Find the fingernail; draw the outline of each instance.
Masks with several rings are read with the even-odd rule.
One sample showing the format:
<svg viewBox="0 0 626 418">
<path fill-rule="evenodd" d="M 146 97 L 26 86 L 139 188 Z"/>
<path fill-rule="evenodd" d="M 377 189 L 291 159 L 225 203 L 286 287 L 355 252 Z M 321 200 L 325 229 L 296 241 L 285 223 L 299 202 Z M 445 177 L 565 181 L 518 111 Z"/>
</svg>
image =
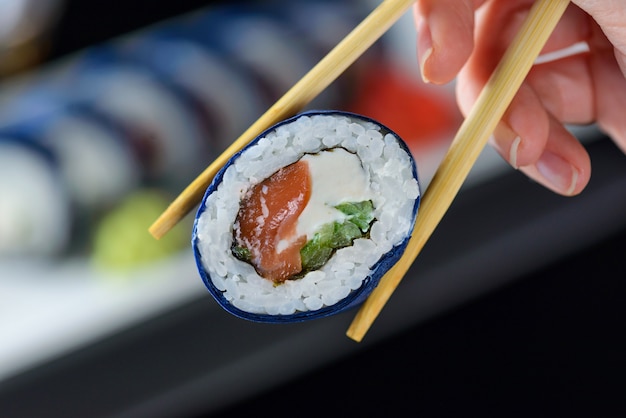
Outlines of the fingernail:
<svg viewBox="0 0 626 418">
<path fill-rule="evenodd" d="M 432 39 L 429 27 L 424 18 L 420 17 L 418 22 L 417 29 L 419 36 L 418 42 L 419 60 L 419 65 L 422 79 L 424 83 L 430 83 L 430 81 L 425 74 L 425 66 L 428 60 L 433 52 Z"/>
<path fill-rule="evenodd" d="M 430 47 L 421 55 L 420 70 L 423 82 L 426 83 L 430 83 L 430 80 L 426 77 L 424 69 L 426 63 L 428 59 L 431 55 L 433 51 L 432 47 Z"/>
<path fill-rule="evenodd" d="M 509 162 L 509 163 L 513 168 L 517 169 L 519 168 L 518 157 L 518 153 L 521 142 L 521 137 L 514 131 L 510 128 L 508 124 L 502 121 L 497 126 L 494 132 L 494 140 L 493 144 L 500 155 Z M 507 145 L 510 144 L 507 153 Z"/>
<path fill-rule="evenodd" d="M 561 157 L 551 152 L 545 152 L 536 163 L 535 165 L 539 173 L 557 190 L 566 195 L 572 195 L 575 189 L 578 178 L 578 172 L 574 167 Z"/>
<path fill-rule="evenodd" d="M 520 143 L 521 143 L 521 137 L 518 136 L 517 135 L 511 145 L 509 152 L 509 161 L 513 168 L 518 169 L 519 167 L 517 163 L 517 155 Z"/>
</svg>

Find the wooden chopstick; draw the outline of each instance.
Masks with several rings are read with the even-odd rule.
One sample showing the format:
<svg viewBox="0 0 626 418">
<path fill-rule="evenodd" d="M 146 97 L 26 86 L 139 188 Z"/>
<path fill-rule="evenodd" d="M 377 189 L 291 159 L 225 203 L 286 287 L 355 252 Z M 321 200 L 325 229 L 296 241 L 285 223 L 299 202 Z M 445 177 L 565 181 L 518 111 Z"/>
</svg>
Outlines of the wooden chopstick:
<svg viewBox="0 0 626 418">
<path fill-rule="evenodd" d="M 410 7 L 414 0 L 385 0 L 376 8 L 280 99 L 271 107 L 235 141 L 191 183 L 182 192 L 168 207 L 150 227 L 149 232 L 157 239 L 161 238 L 194 208 L 201 200 L 206 189 L 216 174 L 232 156 L 256 137 L 261 132 L 280 121 L 295 114 L 316 97 L 340 75 L 396 22 Z"/>
<path fill-rule="evenodd" d="M 475 162 L 531 68 L 553 30 L 569 4 L 569 0 L 537 0 L 522 27 L 498 65 L 467 117 L 461 126 L 423 197 L 412 236 L 402 257 L 386 274 L 358 311 L 347 332 L 347 336 L 357 342 L 361 341 L 446 212 Z"/>
</svg>

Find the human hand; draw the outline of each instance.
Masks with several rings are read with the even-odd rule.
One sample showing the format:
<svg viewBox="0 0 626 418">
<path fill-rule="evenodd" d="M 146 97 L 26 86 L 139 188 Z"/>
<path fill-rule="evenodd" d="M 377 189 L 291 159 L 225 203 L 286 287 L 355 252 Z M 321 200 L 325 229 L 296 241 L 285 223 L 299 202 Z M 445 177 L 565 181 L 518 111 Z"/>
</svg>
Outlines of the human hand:
<svg viewBox="0 0 626 418">
<path fill-rule="evenodd" d="M 573 0 L 543 50 L 543 54 L 557 51 L 584 42 L 587 46 L 585 51 L 534 66 L 496 129 L 490 143 L 510 164 L 550 190 L 563 195 L 575 195 L 581 192 L 588 183 L 591 173 L 590 158 L 582 144 L 566 129 L 565 124 L 585 124 L 594 123 L 612 138 L 621 149 L 626 152 L 626 5 L 621 1 Z M 456 78 L 457 101 L 462 112 L 467 114 L 503 54 L 520 27 L 532 4 L 533 0 L 417 0 L 413 11 L 418 31 L 418 57 L 423 79 L 438 84 L 449 82 Z"/>
</svg>

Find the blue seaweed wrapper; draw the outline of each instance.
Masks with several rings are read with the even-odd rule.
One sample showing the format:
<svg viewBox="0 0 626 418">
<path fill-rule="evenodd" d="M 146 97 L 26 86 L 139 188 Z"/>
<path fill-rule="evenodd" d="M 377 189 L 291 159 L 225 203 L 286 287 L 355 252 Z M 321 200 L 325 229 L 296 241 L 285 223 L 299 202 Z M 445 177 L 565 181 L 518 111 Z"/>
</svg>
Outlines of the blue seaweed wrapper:
<svg viewBox="0 0 626 418">
<path fill-rule="evenodd" d="M 226 169 L 231 165 L 244 153 L 262 138 L 282 125 L 291 123 L 302 116 L 327 115 L 346 116 L 352 119 L 358 119 L 375 124 L 380 127 L 383 134 L 393 134 L 401 148 L 408 154 L 411 161 L 413 176 L 419 183 L 416 164 L 406 143 L 388 127 L 368 117 L 348 112 L 335 110 L 313 110 L 301 113 L 278 123 L 264 131 L 239 152 L 235 154 L 217 174 L 206 191 L 196 214 L 193 228 L 191 241 L 198 270 L 203 281 L 208 290 L 220 306 L 228 312 L 240 318 L 255 322 L 268 323 L 290 323 L 299 322 L 326 317 L 340 313 L 356 307 L 365 301 L 384 275 L 401 257 L 406 247 L 412 233 L 420 202 L 421 192 L 415 200 L 411 224 L 407 236 L 386 253 L 370 268 L 371 272 L 363 281 L 360 287 L 348 294 L 348 296 L 331 306 L 325 306 L 317 310 L 304 311 L 286 315 L 276 315 L 252 313 L 241 310 L 233 305 L 214 284 L 203 264 L 202 256 L 199 250 L 199 243 L 197 227 L 199 217 L 205 211 L 207 198 L 216 191 L 222 180 Z"/>
</svg>

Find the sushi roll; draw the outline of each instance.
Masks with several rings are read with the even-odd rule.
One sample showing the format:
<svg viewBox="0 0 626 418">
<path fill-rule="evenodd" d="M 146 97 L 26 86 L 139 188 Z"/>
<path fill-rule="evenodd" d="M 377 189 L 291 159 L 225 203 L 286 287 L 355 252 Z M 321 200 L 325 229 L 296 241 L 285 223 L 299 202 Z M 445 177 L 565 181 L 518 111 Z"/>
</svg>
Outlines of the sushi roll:
<svg viewBox="0 0 626 418">
<path fill-rule="evenodd" d="M 289 21 L 279 19 L 278 10 L 266 5 L 248 5 L 244 6 L 232 4 L 224 5 L 219 7 L 211 8 L 205 13 L 198 15 L 188 27 L 193 39 L 214 50 L 248 71 L 255 78 L 268 107 L 314 66 L 319 59 L 311 43 L 292 27 Z M 325 90 L 312 101 L 311 106 L 321 108 L 332 106 L 336 101 L 334 86 Z"/>
<path fill-rule="evenodd" d="M 80 58 L 73 68 L 66 76 L 74 87 L 74 100 L 89 106 L 96 112 L 113 121 L 125 131 L 139 159 L 145 182 L 175 190 L 187 183 L 202 166 L 202 156 L 207 154 L 205 133 L 194 112 L 180 91 L 176 89 L 149 69 L 121 55 L 113 44 L 92 50 Z"/>
<path fill-rule="evenodd" d="M 0 261 L 11 259 L 27 260 L 40 259 L 54 259 L 64 254 L 69 244 L 72 221 L 72 210 L 69 195 L 58 172 L 57 163 L 51 153 L 43 147 L 27 138 L 17 136 L 3 129 L 0 133 Z"/>
<path fill-rule="evenodd" d="M 192 234 L 192 245 L 199 273 L 210 293 L 225 310 L 241 318 L 257 322 L 296 322 L 323 317 L 345 311 L 363 302 L 385 273 L 402 255 L 412 231 L 420 200 L 420 191 L 416 165 L 405 143 L 390 129 L 364 116 L 340 111 L 327 110 L 305 112 L 281 122 L 265 131 L 233 157 L 218 173 L 206 191 L 195 218 Z"/>
<path fill-rule="evenodd" d="M 69 190 L 78 211 L 93 213 L 108 208 L 112 203 L 119 200 L 137 186 L 140 180 L 140 171 L 139 162 L 126 138 L 123 129 L 111 119 L 94 110 L 91 106 L 79 103 L 57 86 L 47 85 L 41 85 L 24 92 L 13 100 L 11 108 L 8 113 L 5 130 L 27 137 L 41 145 L 54 155 L 60 173 Z"/>
<path fill-rule="evenodd" d="M 176 31 L 172 27 L 169 31 L 165 30 L 135 39 L 131 39 L 123 46 L 125 54 L 133 57 L 139 62 L 184 91 L 196 101 L 199 117 L 202 121 L 211 146 L 209 151 L 221 152 L 248 126 L 263 112 L 266 104 L 255 92 L 258 88 L 246 71 L 212 49 L 192 40 L 190 35 L 181 30 Z"/>
</svg>

